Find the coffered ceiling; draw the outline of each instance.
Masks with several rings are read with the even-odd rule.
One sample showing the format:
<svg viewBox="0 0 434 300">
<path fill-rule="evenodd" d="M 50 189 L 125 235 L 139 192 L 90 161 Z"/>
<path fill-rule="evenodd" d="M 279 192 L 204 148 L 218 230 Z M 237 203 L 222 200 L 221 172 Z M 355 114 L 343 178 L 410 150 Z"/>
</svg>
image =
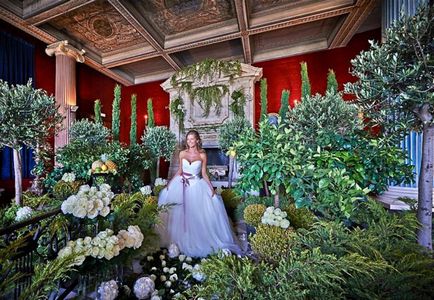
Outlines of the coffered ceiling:
<svg viewBox="0 0 434 300">
<path fill-rule="evenodd" d="M 380 0 L 179 0 L 1 0 L 0 5 L 0 18 L 49 44 L 63 40 L 68 40 L 69 44 L 86 51 L 85 63 L 124 84 L 129 85 L 164 79 L 183 67 L 207 58 L 234 59 L 250 64 L 257 62 L 309 52 L 345 46 L 356 32 L 380 27 Z"/>
</svg>

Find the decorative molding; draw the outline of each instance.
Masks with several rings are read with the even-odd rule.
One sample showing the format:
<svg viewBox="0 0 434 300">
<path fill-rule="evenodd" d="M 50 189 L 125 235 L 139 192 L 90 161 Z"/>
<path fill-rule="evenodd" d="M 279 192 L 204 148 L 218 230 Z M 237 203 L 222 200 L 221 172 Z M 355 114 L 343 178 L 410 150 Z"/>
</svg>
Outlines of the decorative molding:
<svg viewBox="0 0 434 300">
<path fill-rule="evenodd" d="M 48 44 L 56 42 L 57 40 L 55 37 L 36 27 L 37 26 L 28 25 L 25 21 L 14 14 L 5 9 L 0 9 L 0 19 L 1 19 L 19 29 L 31 35 Z"/>
<path fill-rule="evenodd" d="M 356 32 L 360 26 L 366 19 L 375 7 L 379 2 L 379 0 L 358 0 L 356 4 L 354 9 L 349 13 L 345 20 L 339 28 L 337 32 L 332 39 L 330 43 L 330 48 L 334 48 L 346 46 L 350 40 Z"/>
<path fill-rule="evenodd" d="M 47 46 L 45 51 L 47 55 L 51 56 L 56 55 L 54 56 L 63 55 L 68 56 L 73 58 L 74 59 L 78 62 L 82 63 L 86 60 L 85 59 L 83 55 L 85 54 L 85 50 L 79 50 L 73 46 L 69 45 L 67 40 L 62 41 L 56 42 Z"/>
<path fill-rule="evenodd" d="M 181 69 L 180 65 L 167 54 L 162 47 L 156 40 L 140 23 L 122 3 L 118 0 L 108 0 L 111 5 L 132 25 L 143 37 L 164 59 L 171 65 L 173 69 L 177 71 Z"/>
<path fill-rule="evenodd" d="M 31 14 L 26 14 L 24 9 L 24 18 L 28 24 L 35 25 L 35 26 L 48 21 L 61 15 L 63 15 L 82 6 L 86 5 L 95 1 L 96 0 L 71 0 L 61 4 L 53 7 L 49 9 L 32 16 Z"/>
</svg>

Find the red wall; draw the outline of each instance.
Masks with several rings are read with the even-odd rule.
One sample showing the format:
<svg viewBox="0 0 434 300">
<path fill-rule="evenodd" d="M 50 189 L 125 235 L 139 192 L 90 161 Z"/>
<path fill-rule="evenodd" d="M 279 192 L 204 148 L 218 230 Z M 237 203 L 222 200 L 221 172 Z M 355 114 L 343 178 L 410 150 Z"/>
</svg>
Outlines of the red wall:
<svg viewBox="0 0 434 300">
<path fill-rule="evenodd" d="M 307 61 L 312 93 L 323 93 L 326 87 L 326 80 L 328 69 L 332 68 L 336 74 L 340 89 L 344 88 L 343 83 L 355 80 L 348 72 L 351 66 L 350 61 L 362 50 L 369 48 L 368 39 L 380 40 L 380 30 L 374 30 L 355 35 L 347 47 L 331 50 L 327 50 L 254 64 L 254 66 L 263 68 L 263 77 L 268 79 L 268 112 L 278 112 L 280 105 L 280 98 L 282 89 L 290 89 L 290 102 L 292 106 L 295 99 L 299 99 L 301 94 L 300 62 Z M 130 112 L 130 98 L 133 93 L 137 94 L 137 101 L 138 137 L 142 135 L 144 128 L 144 116 L 147 110 L 146 102 L 149 97 L 153 99 L 155 119 L 157 125 L 169 125 L 169 111 L 167 107 L 169 103 L 169 95 L 160 87 L 161 81 L 126 87 L 122 86 L 121 123 L 120 140 L 129 144 Z M 83 64 L 77 64 L 77 103 L 79 107 L 78 118 L 93 116 L 93 104 L 95 99 L 100 99 L 102 103 L 102 112 L 106 114 L 104 122 L 107 127 L 111 128 L 111 106 L 113 98 L 113 91 L 116 81 Z M 35 44 L 35 57 L 36 69 L 35 80 L 37 88 L 44 88 L 50 95 L 55 93 L 55 57 L 48 57 L 45 53 L 45 44 L 0 20 L 0 28 Z M 260 109 L 259 82 L 255 90 L 255 115 L 256 123 L 259 119 Z M 13 187 L 12 182 L 0 182 L 0 186 L 6 186 L 9 190 Z M 162 176 L 167 175 L 167 163 L 162 168 Z"/>
<path fill-rule="evenodd" d="M 290 103 L 292 107 L 295 99 L 300 99 L 301 95 L 301 86 L 300 63 L 304 61 L 307 64 L 312 94 L 320 93 L 324 93 L 327 83 L 327 77 L 328 69 L 334 69 L 339 86 L 339 90 L 343 90 L 343 84 L 348 82 L 356 80 L 349 72 L 351 65 L 350 61 L 361 51 L 369 48 L 368 40 L 380 40 L 381 34 L 379 29 L 355 35 L 346 47 L 330 50 L 316 52 L 254 64 L 254 66 L 263 68 L 263 78 L 267 78 L 268 90 L 268 112 L 279 112 L 281 93 L 284 88 L 290 90 Z M 255 119 L 257 123 L 260 116 L 260 92 L 259 83 L 257 83 L 255 89 Z"/>
</svg>

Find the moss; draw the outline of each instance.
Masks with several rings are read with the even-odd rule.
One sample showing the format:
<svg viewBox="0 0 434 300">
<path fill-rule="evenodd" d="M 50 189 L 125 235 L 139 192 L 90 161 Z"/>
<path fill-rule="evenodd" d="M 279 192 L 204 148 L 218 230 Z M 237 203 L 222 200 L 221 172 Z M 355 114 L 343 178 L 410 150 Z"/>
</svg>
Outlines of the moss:
<svg viewBox="0 0 434 300">
<path fill-rule="evenodd" d="M 294 231 L 290 228 L 284 229 L 280 227 L 267 225 L 263 224 L 259 224 L 255 235 L 251 236 L 251 245 L 254 252 L 258 255 L 260 259 L 264 260 L 270 263 L 278 263 L 281 259 L 286 257 L 289 255 L 291 248 L 294 243 L 294 239 L 296 235 Z"/>
<path fill-rule="evenodd" d="M 81 181 L 67 182 L 61 180 L 55 184 L 53 188 L 53 196 L 58 200 L 62 200 L 62 201 L 68 198 L 68 197 L 77 193 L 82 182 Z"/>
<path fill-rule="evenodd" d="M 266 206 L 262 204 L 253 204 L 247 206 L 244 211 L 244 219 L 246 223 L 252 226 L 256 227 L 261 223 L 261 219 L 266 209 Z"/>
<path fill-rule="evenodd" d="M 296 208 L 294 204 L 291 204 L 283 209 L 288 214 L 288 218 L 292 226 L 296 229 L 302 228 L 307 229 L 309 229 L 313 223 L 314 223 L 316 218 L 315 216 L 309 209 L 305 208 Z"/>
</svg>

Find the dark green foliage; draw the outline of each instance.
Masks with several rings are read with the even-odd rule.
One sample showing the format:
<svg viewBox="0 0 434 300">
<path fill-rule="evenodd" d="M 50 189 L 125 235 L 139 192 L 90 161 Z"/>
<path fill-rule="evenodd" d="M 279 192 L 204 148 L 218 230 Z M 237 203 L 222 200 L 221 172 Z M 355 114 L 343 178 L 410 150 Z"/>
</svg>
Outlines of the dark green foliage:
<svg viewBox="0 0 434 300">
<path fill-rule="evenodd" d="M 54 198 L 63 201 L 67 199 L 70 196 L 77 193 L 79 189 L 80 185 L 84 182 L 77 181 L 71 182 L 66 182 L 62 180 L 60 180 L 54 185 L 53 190 L 53 194 Z"/>
<path fill-rule="evenodd" d="M 92 144 L 94 146 L 102 146 L 106 144 L 110 135 L 110 131 L 100 123 L 93 122 L 87 119 L 83 119 L 73 123 L 70 129 L 69 134 L 71 142 L 80 142 L 88 144 Z"/>
<path fill-rule="evenodd" d="M 282 122 L 284 122 L 287 116 L 286 116 L 288 112 L 289 108 L 289 104 L 288 102 L 289 98 L 289 94 L 290 94 L 289 90 L 283 90 L 282 92 L 281 99 L 281 103 L 279 113 Z"/>
<path fill-rule="evenodd" d="M 95 123 L 98 124 L 103 124 L 101 113 L 101 103 L 99 99 L 97 99 L 96 101 L 95 99 L 94 105 Z"/>
<path fill-rule="evenodd" d="M 293 227 L 296 229 L 302 228 L 307 229 L 311 227 L 313 223 L 315 223 L 317 219 L 313 213 L 312 212 L 312 211 L 306 208 L 296 208 L 295 204 L 291 204 L 287 206 L 282 209 L 286 212 L 291 225 Z"/>
<path fill-rule="evenodd" d="M 231 97 L 233 101 L 230 105 L 230 108 L 234 115 L 237 116 L 244 116 L 244 108 L 246 101 L 246 99 L 244 94 L 242 90 L 236 90 L 232 92 Z"/>
<path fill-rule="evenodd" d="M 335 74 L 333 70 L 331 69 L 329 69 L 327 77 L 327 87 L 326 91 L 330 93 L 337 93 L 338 91 L 338 82 L 337 82 Z"/>
<path fill-rule="evenodd" d="M 301 79 L 302 83 L 301 90 L 301 95 L 302 103 L 306 97 L 311 96 L 311 87 L 308 75 L 307 63 L 306 62 L 302 62 L 300 63 L 301 67 Z"/>
<path fill-rule="evenodd" d="M 183 98 L 179 97 L 175 99 L 173 99 L 170 103 L 169 108 L 171 113 L 175 118 L 176 122 L 178 123 L 179 129 L 179 135 L 184 132 L 184 123 L 185 111 Z"/>
<path fill-rule="evenodd" d="M 231 120 L 226 122 L 220 127 L 219 136 L 219 145 L 222 150 L 225 151 L 229 150 L 233 145 L 234 142 L 238 140 L 242 137 L 253 136 L 254 132 L 252 126 L 249 122 L 245 117 L 236 116 Z"/>
<path fill-rule="evenodd" d="M 229 88 L 225 85 L 214 85 L 210 86 L 200 87 L 195 88 L 191 94 L 191 101 L 197 101 L 200 106 L 203 110 L 203 118 L 209 115 L 212 106 L 215 108 L 215 114 L 220 115 L 222 104 L 222 97 L 229 92 Z"/>
<path fill-rule="evenodd" d="M 114 98 L 112 106 L 112 128 L 113 140 L 115 141 L 119 141 L 120 127 L 120 116 L 121 110 L 120 106 L 121 100 L 121 87 L 118 83 L 114 89 Z"/>
<path fill-rule="evenodd" d="M 155 127 L 154 111 L 153 110 L 152 98 L 149 98 L 147 101 L 147 113 L 148 115 L 147 128 L 150 128 Z"/>
<path fill-rule="evenodd" d="M 131 99 L 131 116 L 130 139 L 130 145 L 132 145 L 136 144 L 137 140 L 137 96 L 136 94 L 132 94 Z"/>
<path fill-rule="evenodd" d="M 266 78 L 262 78 L 260 82 L 260 88 L 261 106 L 260 121 L 261 121 L 267 118 L 267 107 L 268 103 L 267 96 L 267 80 Z"/>
</svg>

